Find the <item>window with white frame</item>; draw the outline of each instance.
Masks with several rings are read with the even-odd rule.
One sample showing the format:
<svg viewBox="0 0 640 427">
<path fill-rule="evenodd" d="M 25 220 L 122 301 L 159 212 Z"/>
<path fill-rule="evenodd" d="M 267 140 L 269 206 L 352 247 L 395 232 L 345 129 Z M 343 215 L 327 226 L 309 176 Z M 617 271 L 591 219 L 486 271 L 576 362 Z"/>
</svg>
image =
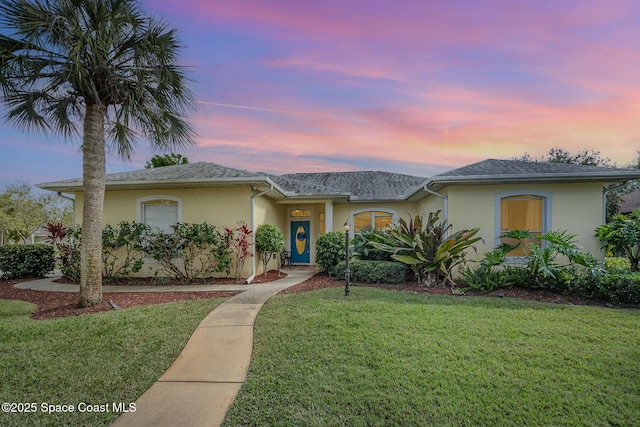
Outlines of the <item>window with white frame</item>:
<svg viewBox="0 0 640 427">
<path fill-rule="evenodd" d="M 147 225 L 154 231 L 171 231 L 171 226 L 182 221 L 182 204 L 180 198 L 172 196 L 155 196 L 138 199 L 138 221 Z"/>
<path fill-rule="evenodd" d="M 496 221 L 497 225 L 497 235 L 500 236 L 512 230 L 528 230 L 532 238 L 522 240 L 522 246 L 511 251 L 507 256 L 512 257 L 520 257 L 529 255 L 529 248 L 530 244 L 541 245 L 542 243 L 538 237 L 542 236 L 549 228 L 551 210 L 550 208 L 551 198 L 548 193 L 534 192 L 528 192 L 520 194 L 512 192 L 498 195 L 497 200 L 497 209 L 498 217 Z M 516 239 L 498 237 L 498 244 L 504 243 L 513 244 L 517 243 Z"/>
<path fill-rule="evenodd" d="M 391 226 L 396 216 L 395 212 L 384 210 L 365 210 L 363 211 L 358 211 L 353 213 L 352 218 L 353 230 L 355 232 L 374 229 L 380 231 L 385 230 Z"/>
</svg>

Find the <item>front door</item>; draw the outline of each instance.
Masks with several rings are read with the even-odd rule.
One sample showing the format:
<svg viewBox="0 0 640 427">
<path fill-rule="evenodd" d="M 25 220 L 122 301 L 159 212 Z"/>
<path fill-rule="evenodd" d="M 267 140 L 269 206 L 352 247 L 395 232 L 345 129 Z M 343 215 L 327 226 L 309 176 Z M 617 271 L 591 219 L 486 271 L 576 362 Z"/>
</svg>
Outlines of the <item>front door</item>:
<svg viewBox="0 0 640 427">
<path fill-rule="evenodd" d="M 291 221 L 291 246 L 292 262 L 295 264 L 306 264 L 310 263 L 310 236 L 309 231 L 310 225 L 310 221 Z"/>
</svg>

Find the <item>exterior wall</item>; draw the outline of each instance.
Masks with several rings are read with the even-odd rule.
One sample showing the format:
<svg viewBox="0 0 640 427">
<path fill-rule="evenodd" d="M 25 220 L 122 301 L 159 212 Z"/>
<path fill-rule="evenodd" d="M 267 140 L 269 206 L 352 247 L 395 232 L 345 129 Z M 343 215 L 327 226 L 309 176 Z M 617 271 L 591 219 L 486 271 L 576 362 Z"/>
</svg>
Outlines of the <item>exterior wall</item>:
<svg viewBox="0 0 640 427">
<path fill-rule="evenodd" d="M 229 188 L 168 189 L 151 190 L 107 191 L 105 195 L 103 224 L 117 225 L 120 221 L 138 221 L 138 200 L 145 197 L 161 196 L 169 196 L 181 198 L 182 214 L 182 223 L 206 223 L 220 227 L 234 227 L 243 221 L 251 226 L 251 189 L 247 187 Z M 82 193 L 76 193 L 76 221 L 79 226 L 82 222 Z M 144 267 L 138 276 L 153 275 L 150 269 L 158 265 L 152 258 L 146 258 Z M 272 210 L 263 207 L 256 211 L 262 211 L 262 217 L 266 218 L 278 215 Z M 251 262 L 246 262 L 242 273 L 242 277 L 249 277 L 251 270 Z"/>
<path fill-rule="evenodd" d="M 434 213 L 438 211 L 438 210 L 443 211 L 439 214 L 441 219 L 445 219 L 446 214 L 445 209 L 445 200 L 441 197 L 433 195 L 428 195 L 427 197 L 421 200 L 418 204 L 418 210 L 421 215 L 428 216 L 429 213 Z M 448 193 L 448 189 L 444 189 L 438 193 L 446 197 Z"/>
<path fill-rule="evenodd" d="M 110 191 L 105 192 L 103 224 L 115 225 L 122 221 L 135 221 L 137 217 L 137 205 L 136 201 L 140 198 L 152 196 L 174 196 L 182 199 L 183 222 L 194 223 L 206 222 L 217 226 L 234 226 L 240 221 L 250 222 L 250 188 L 214 188 L 212 189 L 182 189 L 160 190 Z M 75 218 L 78 225 L 82 225 L 83 193 L 75 193 L 76 203 L 76 214 Z"/>
<path fill-rule="evenodd" d="M 496 226 L 496 198 L 499 194 L 511 191 L 516 191 L 522 195 L 532 191 L 547 192 L 551 194 L 551 216 L 548 230 L 564 230 L 577 235 L 577 240 L 583 251 L 592 253 L 595 257 L 601 257 L 601 253 L 594 235 L 595 228 L 602 223 L 602 184 L 584 183 L 586 184 L 499 185 L 451 186 L 448 190 L 449 223 L 453 225 L 453 231 L 477 227 L 481 227 L 478 235 L 484 239 L 484 244 L 477 242 L 478 254 L 469 253 L 468 260 L 480 259 L 484 253 L 493 249 L 497 235 Z"/>
</svg>

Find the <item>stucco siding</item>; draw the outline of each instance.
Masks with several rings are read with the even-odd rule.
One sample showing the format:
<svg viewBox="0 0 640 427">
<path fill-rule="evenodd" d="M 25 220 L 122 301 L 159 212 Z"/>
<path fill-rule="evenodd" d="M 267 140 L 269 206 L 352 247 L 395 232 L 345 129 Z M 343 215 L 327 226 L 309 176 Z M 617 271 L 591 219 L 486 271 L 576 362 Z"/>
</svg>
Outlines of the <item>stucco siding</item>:
<svg viewBox="0 0 640 427">
<path fill-rule="evenodd" d="M 418 210 L 421 215 L 428 216 L 429 213 L 436 212 L 439 210 L 442 211 L 440 217 L 444 219 L 445 215 L 445 200 L 441 197 L 433 195 L 428 195 L 427 197 L 419 201 L 418 206 Z M 444 189 L 438 193 L 446 197 L 448 193 L 448 189 Z"/>
<path fill-rule="evenodd" d="M 584 251 L 589 252 L 596 256 L 600 256 L 601 252 L 594 237 L 594 230 L 602 222 L 602 184 L 545 184 L 541 185 L 455 186 L 449 188 L 448 196 L 449 210 L 449 223 L 453 225 L 453 231 L 465 228 L 481 227 L 478 235 L 484 239 L 484 243 L 478 242 L 478 255 L 471 253 L 468 259 L 480 259 L 483 253 L 495 248 L 495 240 L 499 232 L 496 228 L 496 220 L 497 210 L 496 199 L 499 194 L 513 192 L 524 195 L 534 192 L 550 193 L 551 199 L 549 230 L 565 230 L 578 235 L 577 240 Z"/>
</svg>

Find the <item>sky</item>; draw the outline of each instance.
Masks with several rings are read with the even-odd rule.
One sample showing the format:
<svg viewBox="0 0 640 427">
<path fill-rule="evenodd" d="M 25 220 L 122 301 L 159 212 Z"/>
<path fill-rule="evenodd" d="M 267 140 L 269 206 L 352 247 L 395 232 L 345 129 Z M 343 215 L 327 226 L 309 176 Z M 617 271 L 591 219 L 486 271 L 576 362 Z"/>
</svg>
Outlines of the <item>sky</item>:
<svg viewBox="0 0 640 427">
<path fill-rule="evenodd" d="M 176 27 L 185 46 L 179 58 L 193 80 L 197 106 L 189 118 L 197 133 L 192 146 L 180 152 L 192 162 L 207 161 L 234 168 L 278 174 L 297 172 L 381 170 L 425 177 L 489 158 L 512 158 L 528 154 L 540 157 L 556 146 L 572 152 L 594 149 L 621 167 L 635 161 L 640 145 L 640 4 L 635 0 L 492 1 L 485 0 L 143 0 L 143 9 Z M 80 140 L 66 140 L 56 135 L 26 134 L 0 119 L 0 188 L 17 181 L 37 183 L 82 177 Z M 107 158 L 107 173 L 140 169 L 156 153 L 142 140 L 129 162 L 112 155 Z M 0 105 L 0 115 L 5 116 L 6 106 Z"/>
</svg>

